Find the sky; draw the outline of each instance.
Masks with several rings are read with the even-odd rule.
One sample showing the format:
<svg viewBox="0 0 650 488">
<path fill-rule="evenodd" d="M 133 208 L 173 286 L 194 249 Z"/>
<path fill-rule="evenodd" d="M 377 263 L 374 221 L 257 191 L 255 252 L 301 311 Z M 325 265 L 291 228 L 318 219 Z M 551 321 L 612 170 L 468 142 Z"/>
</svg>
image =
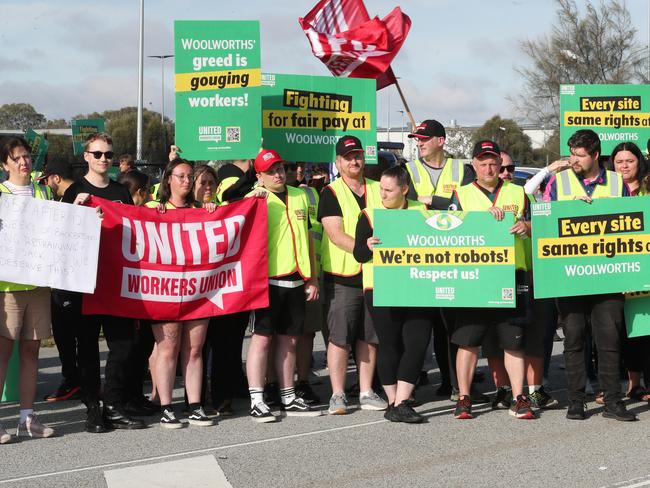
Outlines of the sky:
<svg viewBox="0 0 650 488">
<path fill-rule="evenodd" d="M 536 39 L 550 33 L 555 17 L 556 4 L 551 0 L 405 0 L 399 4 L 392 0 L 365 0 L 367 11 L 382 18 L 398 5 L 413 20 L 409 36 L 392 64 L 416 121 L 434 117 L 447 125 L 454 119 L 460 126 L 479 125 L 496 114 L 517 119 L 516 109 L 507 98 L 522 91 L 522 81 L 515 68 L 529 63 L 519 46 L 523 39 Z M 62 118 L 68 120 L 77 115 L 137 105 L 139 0 L 46 0 L 0 0 L 0 104 L 23 102 L 31 104 L 49 119 Z M 173 54 L 173 20 L 261 20 L 262 72 L 328 76 L 330 72 L 311 52 L 308 42 L 297 21 L 315 5 L 316 0 L 145 0 L 145 55 Z M 144 64 L 144 107 L 161 112 L 161 60 L 146 58 Z M 378 125 L 398 127 L 402 124 L 402 103 L 393 85 L 377 94 Z M 645 45 L 648 34 L 648 0 L 626 0 L 640 41 Z M 173 60 L 167 60 L 165 65 L 164 90 L 165 115 L 174 119 Z M 587 0 L 578 0 L 579 9 Z"/>
</svg>

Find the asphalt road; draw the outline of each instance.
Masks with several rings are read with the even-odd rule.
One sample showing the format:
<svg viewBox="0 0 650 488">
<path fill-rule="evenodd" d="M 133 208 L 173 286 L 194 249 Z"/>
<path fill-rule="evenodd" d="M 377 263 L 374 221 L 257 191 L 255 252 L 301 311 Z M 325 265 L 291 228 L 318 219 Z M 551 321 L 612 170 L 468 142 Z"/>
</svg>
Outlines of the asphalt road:
<svg viewBox="0 0 650 488">
<path fill-rule="evenodd" d="M 37 410 L 42 420 L 56 428 L 59 435 L 52 439 L 28 440 L 0 446 L 0 487 L 144 487 L 148 486 L 229 487 L 374 487 L 395 486 L 428 487 L 472 486 L 583 487 L 650 487 L 650 415 L 647 404 L 634 403 L 629 406 L 639 415 L 640 422 L 626 423 L 603 419 L 593 401 L 588 406 L 593 415 L 586 421 L 567 421 L 564 410 L 546 411 L 535 421 L 516 420 L 503 411 L 493 412 L 486 406 L 476 408 L 477 419 L 462 422 L 452 417 L 453 404 L 447 399 L 434 397 L 439 375 L 433 363 L 428 376 L 432 384 L 418 390 L 419 411 L 425 413 L 429 422 L 419 425 L 390 424 L 380 413 L 357 410 L 346 416 L 307 418 L 285 418 L 274 424 L 257 424 L 248 419 L 245 399 L 235 404 L 239 415 L 221 420 L 212 428 L 190 427 L 172 432 L 159 427 L 154 416 L 144 431 L 117 431 L 99 435 L 84 433 L 84 408 L 77 402 L 38 403 Z M 54 388 L 60 379 L 56 348 L 42 349 L 39 398 Z M 550 381 L 555 395 L 566 404 L 560 344 L 556 342 Z M 15 403 L 0 404 L 0 420 L 13 432 L 19 410 Z M 325 399 L 330 395 L 326 370 L 318 370 L 324 381 L 313 388 Z M 487 380 L 477 387 L 486 392 L 493 389 Z M 322 361 L 323 345 L 317 345 L 317 363 Z M 182 389 L 175 390 L 176 399 L 182 403 Z"/>
</svg>

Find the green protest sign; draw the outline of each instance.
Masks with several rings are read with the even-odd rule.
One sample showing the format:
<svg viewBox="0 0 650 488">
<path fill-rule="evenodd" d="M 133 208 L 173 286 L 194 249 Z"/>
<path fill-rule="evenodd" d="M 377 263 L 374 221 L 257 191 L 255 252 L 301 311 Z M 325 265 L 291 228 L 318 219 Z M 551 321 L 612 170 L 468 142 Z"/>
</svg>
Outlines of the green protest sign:
<svg viewBox="0 0 650 488">
<path fill-rule="evenodd" d="M 614 147 L 622 142 L 633 142 L 643 149 L 650 135 L 650 85 L 560 85 L 560 151 L 563 156 L 569 155 L 568 140 L 573 133 L 580 129 L 590 129 L 598 133 L 601 143 L 601 154 L 610 155 Z"/>
<path fill-rule="evenodd" d="M 279 74 L 263 74 L 262 79 L 262 132 L 265 148 L 277 150 L 284 159 L 291 161 L 330 163 L 335 162 L 335 144 L 342 135 L 354 135 L 360 139 L 365 149 L 366 164 L 375 164 L 377 160 L 376 125 L 376 81 L 367 79 Z"/>
<path fill-rule="evenodd" d="M 71 126 L 73 142 L 73 149 L 74 155 L 81 155 L 84 151 L 84 144 L 86 139 L 90 134 L 97 133 L 101 133 L 105 132 L 105 119 L 78 119 L 76 120 L 72 120 Z"/>
<path fill-rule="evenodd" d="M 25 139 L 30 146 L 32 161 L 33 171 L 41 171 L 44 164 L 46 155 L 49 147 L 49 143 L 45 137 L 37 133 L 33 129 L 29 128 L 25 132 Z"/>
<path fill-rule="evenodd" d="M 650 290 L 650 233 L 645 227 L 645 220 L 650 218 L 650 199 L 643 197 L 625 198 L 596 199 L 590 204 L 580 200 L 532 204 L 532 215 L 534 288 L 536 298 L 560 297 Z"/>
<path fill-rule="evenodd" d="M 245 159 L 255 157 L 261 144 L 260 103 L 260 92 L 258 88 L 261 82 L 260 37 L 259 21 L 174 21 L 175 52 L 176 130 L 176 145 L 182 149 L 184 158 L 192 160 L 231 159 Z"/>
<path fill-rule="evenodd" d="M 508 218 L 498 223 L 489 212 L 445 212 L 374 209 L 374 235 L 381 240 L 381 244 L 373 249 L 374 279 L 374 304 L 378 306 L 420 306 L 514 308 L 515 304 L 515 269 L 514 236 L 508 232 L 513 223 Z"/>
<path fill-rule="evenodd" d="M 627 293 L 625 297 L 625 320 L 628 337 L 633 337 L 646 336 L 650 335 L 650 291 L 638 292 Z"/>
</svg>

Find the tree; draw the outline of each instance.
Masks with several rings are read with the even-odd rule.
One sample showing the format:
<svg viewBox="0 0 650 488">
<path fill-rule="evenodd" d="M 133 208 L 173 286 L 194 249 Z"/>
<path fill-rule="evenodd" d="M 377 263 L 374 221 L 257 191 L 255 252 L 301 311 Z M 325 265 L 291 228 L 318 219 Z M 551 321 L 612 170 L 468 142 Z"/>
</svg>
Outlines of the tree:
<svg viewBox="0 0 650 488">
<path fill-rule="evenodd" d="M 494 141 L 498 144 L 501 149 L 507 151 L 519 164 L 529 164 L 533 158 L 533 152 L 530 137 L 526 135 L 516 122 L 511 119 L 502 119 L 499 115 L 495 115 L 474 133 L 473 138 L 473 143 L 486 139 Z"/>
<path fill-rule="evenodd" d="M 13 103 L 0 106 L 0 129 L 14 130 L 22 132 L 28 128 L 40 128 L 45 125 L 46 119 L 44 115 L 37 112 L 32 105 L 25 103 Z"/>
<path fill-rule="evenodd" d="M 446 138 L 444 147 L 449 156 L 449 157 L 463 159 L 470 159 L 473 145 L 471 131 L 465 128 L 459 127 L 457 128 L 449 128 L 446 132 L 447 137 Z"/>
<path fill-rule="evenodd" d="M 560 141 L 559 130 L 557 127 L 550 136 L 546 140 L 544 146 L 533 151 L 533 156 L 537 166 L 543 166 L 556 160 L 561 157 L 560 148 Z"/>
<path fill-rule="evenodd" d="M 557 0 L 557 17 L 550 35 L 534 40 L 522 41 L 522 50 L 531 60 L 532 66 L 515 68 L 524 80 L 523 92 L 514 102 L 522 115 L 527 119 L 548 126 L 557 126 L 559 122 L 559 84 L 620 84 L 646 81 L 642 72 L 645 65 L 645 47 L 636 40 L 636 29 L 632 26 L 629 12 L 620 0 L 602 0 L 598 7 L 588 2 L 583 17 L 578 11 L 574 0 Z"/>
</svg>

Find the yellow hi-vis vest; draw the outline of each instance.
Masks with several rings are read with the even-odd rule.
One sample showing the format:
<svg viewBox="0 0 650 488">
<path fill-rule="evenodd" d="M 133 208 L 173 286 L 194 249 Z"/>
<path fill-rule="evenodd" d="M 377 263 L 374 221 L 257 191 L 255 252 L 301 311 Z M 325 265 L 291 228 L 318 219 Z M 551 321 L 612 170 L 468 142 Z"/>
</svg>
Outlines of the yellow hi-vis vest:
<svg viewBox="0 0 650 488">
<path fill-rule="evenodd" d="M 364 292 L 373 289 L 373 284 L 374 274 L 372 261 L 372 257 L 371 260 L 362 264 L 362 274 L 363 288 Z M 426 206 L 419 201 L 407 200 L 408 205 L 406 209 L 394 209 L 397 210 L 417 210 L 422 212 L 426 210 Z M 361 212 L 367 216 L 370 226 L 374 229 L 374 209 L 365 209 Z"/>
<path fill-rule="evenodd" d="M 557 200 L 570 200 L 576 197 L 587 196 L 584 188 L 575 174 L 573 170 L 566 170 L 556 174 L 556 196 Z M 605 173 L 605 184 L 597 184 L 591 196 L 593 198 L 602 198 L 621 197 L 623 194 L 623 180 L 620 174 L 607 170 Z"/>
<path fill-rule="evenodd" d="M 432 182 L 429 174 L 424 167 L 424 162 L 420 159 L 413 161 L 409 161 L 406 166 L 411 178 L 415 190 L 418 196 L 429 196 L 433 195 L 446 198 L 451 198 L 453 191 L 460 187 L 464 176 L 464 161 L 462 160 L 448 158 L 445 163 L 436 186 Z"/>
<path fill-rule="evenodd" d="M 322 267 L 323 271 L 330 274 L 345 277 L 357 276 L 361 271 L 361 264 L 356 261 L 353 255 L 339 248 L 330 241 L 326 231 L 324 232 L 321 249 Z M 343 218 L 343 231 L 354 239 L 359 215 L 361 210 L 355 197 L 341 177 L 328 185 L 334 193 L 342 210 Z M 381 208 L 382 204 L 379 189 L 379 183 L 365 178 L 364 196 L 367 208 Z"/>
<path fill-rule="evenodd" d="M 8 282 L 0 281 L 0 292 L 9 292 L 26 291 L 36 289 L 36 286 L 27 285 Z M 47 200 L 52 200 L 52 195 L 51 190 L 49 187 L 33 182 L 34 190 L 34 197 L 38 199 Z M 0 193 L 12 193 L 4 184 L 0 184 Z"/>
<path fill-rule="evenodd" d="M 268 274 L 269 278 L 280 278 L 298 272 L 304 280 L 309 280 L 311 276 L 311 263 L 309 251 L 308 216 L 308 203 L 306 193 L 301 189 L 287 186 L 287 201 L 283 202 L 274 193 L 270 192 L 267 197 L 268 221 Z"/>
<path fill-rule="evenodd" d="M 239 180 L 239 177 L 231 176 L 232 177 L 227 177 L 222 180 L 219 184 L 216 190 L 215 194 L 215 198 L 216 198 L 215 202 L 223 202 L 223 193 L 232 186 Z"/>
<path fill-rule="evenodd" d="M 315 266 L 316 276 L 320 276 L 321 268 L 321 249 L 323 234 L 323 229 L 322 225 L 317 218 L 317 212 L 319 201 L 319 196 L 318 192 L 315 188 L 306 186 L 299 186 L 306 194 L 309 208 L 308 211 L 309 221 L 311 225 L 309 232 L 313 240 L 315 259 L 316 259 Z"/>
<path fill-rule="evenodd" d="M 504 181 L 493 203 L 475 183 L 463 186 L 456 190 L 456 193 L 463 211 L 486 211 L 491 207 L 499 207 L 508 212 L 512 212 L 514 215 L 513 223 L 517 220 L 523 217 L 527 197 L 522 187 L 515 184 Z M 515 265 L 517 270 L 528 270 L 532 257 L 530 256 L 531 248 L 525 241 L 529 239 L 515 235 Z"/>
</svg>

